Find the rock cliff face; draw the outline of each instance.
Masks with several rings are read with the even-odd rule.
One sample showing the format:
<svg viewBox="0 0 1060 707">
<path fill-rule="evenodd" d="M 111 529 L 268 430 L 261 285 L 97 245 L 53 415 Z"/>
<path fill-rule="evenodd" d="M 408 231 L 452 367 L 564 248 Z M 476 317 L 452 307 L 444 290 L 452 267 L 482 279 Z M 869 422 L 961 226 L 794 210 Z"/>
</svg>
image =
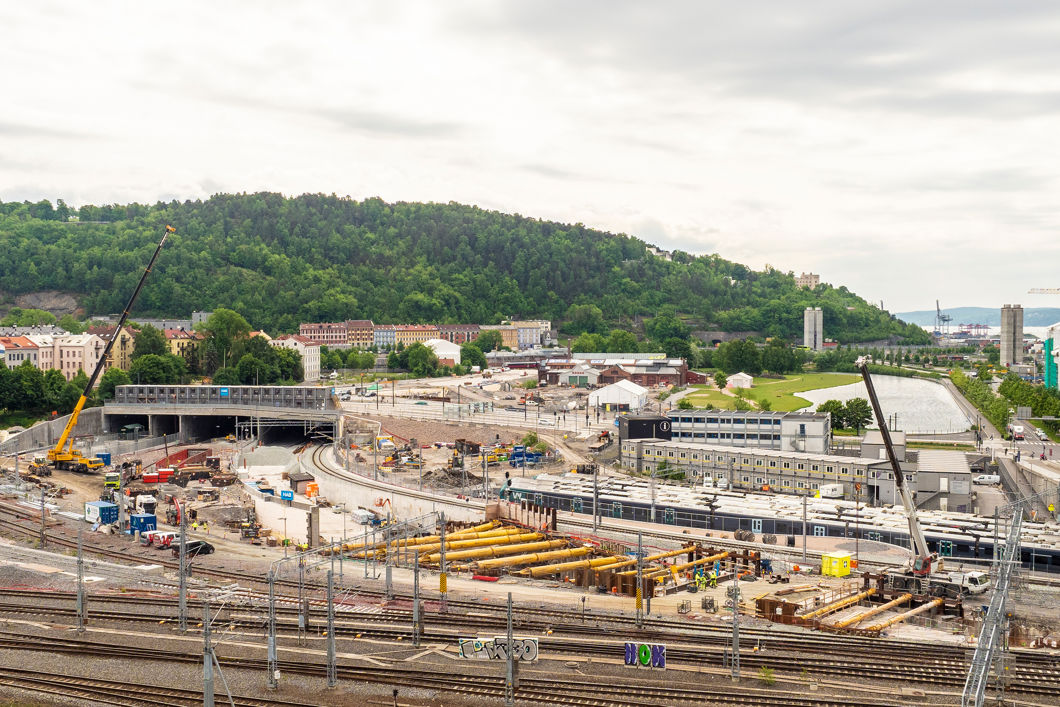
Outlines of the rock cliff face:
<svg viewBox="0 0 1060 707">
<path fill-rule="evenodd" d="M 47 311 L 59 317 L 65 314 L 81 315 L 78 300 L 72 295 L 57 291 L 43 291 L 15 296 L 15 306 L 26 309 L 38 309 Z"/>
</svg>

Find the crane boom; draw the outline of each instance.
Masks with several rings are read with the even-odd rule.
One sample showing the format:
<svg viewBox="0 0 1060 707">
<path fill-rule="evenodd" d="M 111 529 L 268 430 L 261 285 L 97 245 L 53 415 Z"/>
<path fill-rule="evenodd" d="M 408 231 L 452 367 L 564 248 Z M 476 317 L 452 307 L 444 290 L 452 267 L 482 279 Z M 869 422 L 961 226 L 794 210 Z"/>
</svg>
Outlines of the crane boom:
<svg viewBox="0 0 1060 707">
<path fill-rule="evenodd" d="M 862 374 L 870 401 L 883 439 L 885 448 L 894 474 L 896 486 L 906 513 L 912 547 L 916 560 L 916 564 L 924 564 L 930 573 L 932 555 L 918 520 L 916 507 L 905 481 L 904 474 L 896 457 L 890 433 L 885 421 L 868 369 L 866 360 L 863 356 L 857 360 L 856 364 Z"/>
<path fill-rule="evenodd" d="M 166 225 L 161 239 L 157 247 L 127 303 L 122 313 L 115 329 L 114 335 L 110 337 L 89 379 L 84 391 L 80 397 L 56 445 L 48 454 L 48 459 L 54 463 L 61 463 L 74 461 L 80 454 L 72 449 L 71 433 L 76 426 L 80 413 L 84 406 L 90 393 L 106 364 L 107 359 L 150 272 L 170 233 L 175 233 L 175 229 L 171 225 Z M 64 448 L 70 440 L 70 449 L 64 452 Z"/>
</svg>

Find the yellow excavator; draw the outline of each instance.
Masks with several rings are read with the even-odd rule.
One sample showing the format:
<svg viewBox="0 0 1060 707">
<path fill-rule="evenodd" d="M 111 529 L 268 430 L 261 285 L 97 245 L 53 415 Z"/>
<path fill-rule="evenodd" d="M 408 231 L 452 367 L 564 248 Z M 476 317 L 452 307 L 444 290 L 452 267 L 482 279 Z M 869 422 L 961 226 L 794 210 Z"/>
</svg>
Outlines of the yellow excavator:
<svg viewBox="0 0 1060 707">
<path fill-rule="evenodd" d="M 85 457 L 80 450 L 74 449 L 72 433 L 77 423 L 79 415 L 84 406 L 91 391 L 105 366 L 112 348 L 127 320 L 129 313 L 139 294 L 169 234 L 176 232 L 171 225 L 166 225 L 161 239 L 157 247 L 119 319 L 114 336 L 110 337 L 89 379 L 84 391 L 80 397 L 55 447 L 48 451 L 47 459 L 55 468 L 84 473 L 90 473 L 101 469 L 104 465 L 100 459 L 93 457 Z"/>
</svg>

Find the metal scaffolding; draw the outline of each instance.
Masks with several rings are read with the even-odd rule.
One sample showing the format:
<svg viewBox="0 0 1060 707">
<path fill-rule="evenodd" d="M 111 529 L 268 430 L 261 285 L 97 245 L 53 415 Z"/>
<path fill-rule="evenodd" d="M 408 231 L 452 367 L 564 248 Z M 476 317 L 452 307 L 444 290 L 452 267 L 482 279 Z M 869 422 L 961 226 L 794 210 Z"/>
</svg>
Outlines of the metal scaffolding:
<svg viewBox="0 0 1060 707">
<path fill-rule="evenodd" d="M 1020 535 L 1027 499 L 1023 499 L 1006 507 L 995 517 L 1003 520 L 1007 518 L 1009 525 L 1004 546 L 1000 549 L 995 542 L 995 586 L 962 695 L 962 707 L 983 707 L 991 667 L 997 663 L 998 689 L 1004 691 L 1004 654 L 1007 641 L 1008 614 L 1006 608 L 1009 592 L 1014 582 L 1014 575 L 1021 564 Z"/>
</svg>

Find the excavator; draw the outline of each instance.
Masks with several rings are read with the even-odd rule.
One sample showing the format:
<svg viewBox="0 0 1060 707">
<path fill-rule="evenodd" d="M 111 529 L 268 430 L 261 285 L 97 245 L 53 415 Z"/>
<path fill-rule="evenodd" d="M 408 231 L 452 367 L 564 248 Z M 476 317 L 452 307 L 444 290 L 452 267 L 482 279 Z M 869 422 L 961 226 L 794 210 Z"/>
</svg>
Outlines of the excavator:
<svg viewBox="0 0 1060 707">
<path fill-rule="evenodd" d="M 87 457 L 79 450 L 74 448 L 72 434 L 82 410 L 105 365 L 112 348 L 126 322 L 131 309 L 139 295 L 148 275 L 152 268 L 169 235 L 176 232 L 172 226 L 166 225 L 161 239 L 137 285 L 122 313 L 115 330 L 116 334 L 109 339 L 88 381 L 84 391 L 80 397 L 55 447 L 47 452 L 47 459 L 55 468 L 83 473 L 91 473 L 102 469 L 104 465 L 100 459 L 93 457 Z"/>
<path fill-rule="evenodd" d="M 985 573 L 979 572 L 952 573 L 943 571 L 943 561 L 936 552 L 931 551 L 918 519 L 916 504 L 905 480 L 905 476 L 896 455 L 889 430 L 868 370 L 868 359 L 864 356 L 856 361 L 856 365 L 862 375 L 895 479 L 895 485 L 905 511 L 913 556 L 906 566 L 886 573 L 888 582 L 894 589 L 921 595 L 959 597 L 968 594 L 978 594 L 989 590 L 989 578 Z"/>
</svg>

